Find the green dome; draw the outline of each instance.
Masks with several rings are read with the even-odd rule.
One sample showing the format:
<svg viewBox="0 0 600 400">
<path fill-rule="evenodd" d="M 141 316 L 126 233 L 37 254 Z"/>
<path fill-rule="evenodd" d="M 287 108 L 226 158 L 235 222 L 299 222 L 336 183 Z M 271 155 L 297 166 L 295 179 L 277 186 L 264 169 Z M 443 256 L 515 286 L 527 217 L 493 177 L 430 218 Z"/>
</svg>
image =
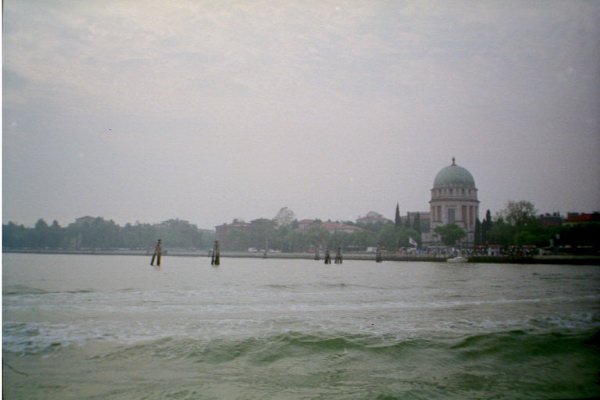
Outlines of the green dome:
<svg viewBox="0 0 600 400">
<path fill-rule="evenodd" d="M 452 165 L 446 167 L 439 171 L 434 180 L 433 188 L 453 186 L 470 187 L 474 188 L 475 186 L 474 178 L 468 170 L 455 164 L 454 159 Z"/>
</svg>

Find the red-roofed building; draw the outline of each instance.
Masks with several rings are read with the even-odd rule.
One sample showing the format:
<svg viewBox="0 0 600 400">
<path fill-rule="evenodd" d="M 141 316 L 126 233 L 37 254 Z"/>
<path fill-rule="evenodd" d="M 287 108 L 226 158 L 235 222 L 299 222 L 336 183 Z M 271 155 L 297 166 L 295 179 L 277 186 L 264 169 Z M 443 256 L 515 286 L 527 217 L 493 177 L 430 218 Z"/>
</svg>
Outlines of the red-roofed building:
<svg viewBox="0 0 600 400">
<path fill-rule="evenodd" d="M 304 219 L 299 221 L 298 222 L 298 227 L 297 229 L 302 232 L 307 231 L 317 224 L 317 220 L 311 219 Z"/>
<path fill-rule="evenodd" d="M 589 222 L 593 222 L 600 221 L 600 213 L 596 212 L 592 213 L 568 213 L 567 216 L 565 223 L 573 224 Z"/>
<path fill-rule="evenodd" d="M 349 233 L 354 233 L 364 231 L 364 229 L 356 226 L 344 224 L 341 223 L 328 221 L 321 224 L 324 229 L 330 233 L 340 232 Z"/>
</svg>

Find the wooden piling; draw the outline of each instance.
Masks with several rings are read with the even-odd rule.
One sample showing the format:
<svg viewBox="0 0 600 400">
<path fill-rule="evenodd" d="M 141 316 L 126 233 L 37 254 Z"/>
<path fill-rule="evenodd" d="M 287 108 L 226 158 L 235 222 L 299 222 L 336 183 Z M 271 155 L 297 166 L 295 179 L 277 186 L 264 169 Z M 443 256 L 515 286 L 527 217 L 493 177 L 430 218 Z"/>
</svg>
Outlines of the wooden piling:
<svg viewBox="0 0 600 400">
<path fill-rule="evenodd" d="M 331 264 L 331 258 L 330 254 L 329 249 L 326 249 L 325 255 L 325 259 L 324 263 L 327 264 Z"/>
<path fill-rule="evenodd" d="M 218 240 L 216 241 L 215 241 L 212 253 L 211 261 L 211 265 L 215 266 L 219 266 L 220 264 L 220 248 Z"/>
<path fill-rule="evenodd" d="M 343 260 L 342 259 L 341 248 L 342 247 L 338 246 L 336 254 L 335 263 L 336 264 L 342 264 Z"/>
<path fill-rule="evenodd" d="M 161 266 L 161 255 L 162 251 L 161 244 L 161 239 L 158 239 L 157 243 L 154 250 L 153 256 L 152 256 L 150 265 L 153 266 L 156 259 L 157 266 Z"/>
</svg>

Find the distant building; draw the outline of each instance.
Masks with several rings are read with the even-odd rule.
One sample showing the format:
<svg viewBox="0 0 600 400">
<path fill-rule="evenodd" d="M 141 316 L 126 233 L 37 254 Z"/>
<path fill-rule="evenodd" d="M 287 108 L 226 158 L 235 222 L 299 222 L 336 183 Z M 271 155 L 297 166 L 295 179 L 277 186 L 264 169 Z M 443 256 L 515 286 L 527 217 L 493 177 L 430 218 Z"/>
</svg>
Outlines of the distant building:
<svg viewBox="0 0 600 400">
<path fill-rule="evenodd" d="M 539 216 L 539 220 L 544 227 L 556 227 L 561 226 L 563 219 L 560 213 L 553 213 L 551 214 L 547 213 Z"/>
<path fill-rule="evenodd" d="M 328 221 L 321 224 L 323 229 L 330 233 L 341 232 L 348 233 L 353 234 L 351 233 L 361 232 L 365 230 L 357 226 L 350 225 L 334 222 Z"/>
<path fill-rule="evenodd" d="M 433 187 L 431 190 L 430 211 L 431 227 L 432 234 L 430 240 L 433 244 L 440 243 L 442 239 L 434 232 L 436 227 L 451 224 L 455 224 L 462 228 L 467 234 L 464 242 L 473 244 L 474 238 L 475 226 L 478 215 L 479 202 L 477 196 L 477 190 L 474 179 L 470 172 L 461 166 L 456 165 L 454 157 L 451 165 L 446 167 L 439 171 L 435 177 Z"/>
<path fill-rule="evenodd" d="M 249 230 L 250 224 L 238 219 L 234 219 L 231 224 L 223 224 L 215 227 L 215 234 L 216 240 L 220 241 L 221 248 L 226 248 L 230 245 L 229 241 L 230 233 L 233 231 L 238 231 L 245 232 Z"/>
<path fill-rule="evenodd" d="M 303 219 L 298 222 L 297 230 L 303 232 L 308 231 L 313 228 L 320 228 L 330 233 L 340 232 L 351 233 L 361 232 L 365 230 L 357 226 L 335 222 L 329 221 L 323 222 L 319 220 L 315 219 Z"/>
<path fill-rule="evenodd" d="M 401 217 L 401 222 L 402 226 L 408 226 L 413 229 L 415 229 L 415 222 L 418 215 L 419 223 L 419 228 L 418 230 L 421 234 L 421 239 L 422 243 L 431 243 L 431 219 L 429 211 L 409 211 L 406 215 Z"/>
<path fill-rule="evenodd" d="M 407 216 L 402 218 L 403 223 L 406 225 L 406 220 L 408 220 L 409 226 L 413 229 L 415 226 L 415 221 L 418 217 L 420 222 L 419 227 L 419 231 L 422 233 L 430 233 L 430 212 L 426 211 L 418 211 L 416 212 L 407 212 Z"/>
<path fill-rule="evenodd" d="M 600 213 L 596 212 L 592 213 L 568 213 L 566 218 L 565 223 L 570 224 L 575 224 L 589 222 L 596 222 L 600 221 Z"/>
<path fill-rule="evenodd" d="M 297 229 L 302 232 L 310 230 L 312 227 L 317 225 L 317 220 L 311 219 L 305 219 L 298 221 L 298 225 Z"/>
</svg>

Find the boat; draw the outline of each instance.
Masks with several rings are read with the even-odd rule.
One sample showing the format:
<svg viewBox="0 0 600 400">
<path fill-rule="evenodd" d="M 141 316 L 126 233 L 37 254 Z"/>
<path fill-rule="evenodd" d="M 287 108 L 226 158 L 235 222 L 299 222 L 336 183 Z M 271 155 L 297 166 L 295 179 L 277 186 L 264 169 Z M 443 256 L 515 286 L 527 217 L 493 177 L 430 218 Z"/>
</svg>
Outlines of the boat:
<svg viewBox="0 0 600 400">
<path fill-rule="evenodd" d="M 468 259 L 464 257 L 460 256 L 456 256 L 456 257 L 449 258 L 445 261 L 452 263 L 463 263 L 468 262 Z"/>
</svg>

